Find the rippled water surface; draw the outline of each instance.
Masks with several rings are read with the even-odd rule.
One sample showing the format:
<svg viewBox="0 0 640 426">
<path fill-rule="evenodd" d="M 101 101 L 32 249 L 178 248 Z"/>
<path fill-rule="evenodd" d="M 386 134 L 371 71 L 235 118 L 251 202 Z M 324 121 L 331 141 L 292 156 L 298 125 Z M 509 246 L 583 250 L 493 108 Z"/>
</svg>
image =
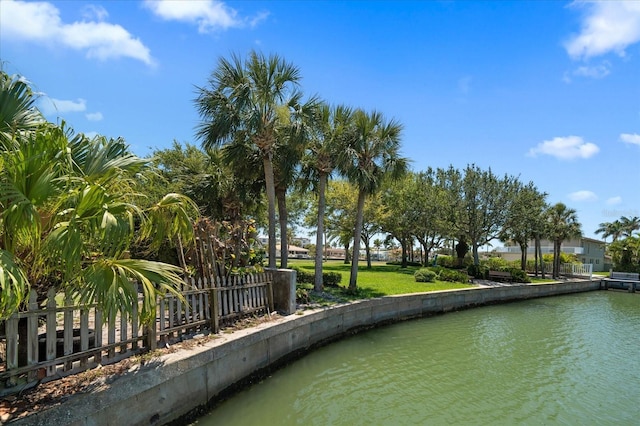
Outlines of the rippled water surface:
<svg viewBox="0 0 640 426">
<path fill-rule="evenodd" d="M 640 295 L 608 291 L 554 297 L 479 308 L 396 324 L 364 332 L 316 350 L 257 384 L 221 404 L 212 412 L 198 421 L 198 425 L 431 425 L 455 424 L 492 425 L 498 424 L 640 425 Z"/>
</svg>

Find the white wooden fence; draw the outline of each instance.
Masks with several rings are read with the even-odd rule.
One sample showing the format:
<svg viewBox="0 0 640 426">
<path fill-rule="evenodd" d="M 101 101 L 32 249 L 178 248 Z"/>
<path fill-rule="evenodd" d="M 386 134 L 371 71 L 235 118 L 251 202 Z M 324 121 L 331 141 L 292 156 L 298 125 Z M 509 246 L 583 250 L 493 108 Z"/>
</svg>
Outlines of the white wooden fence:
<svg viewBox="0 0 640 426">
<path fill-rule="evenodd" d="M 227 324 L 245 316 L 268 314 L 273 311 L 272 280 L 271 272 L 257 274 L 209 279 L 191 279 L 186 281 L 180 291 L 184 299 L 169 295 L 157 300 L 155 324 L 142 325 L 138 317 L 138 306 L 133 306 L 132 315 L 120 314 L 112 318 L 105 318 L 96 305 L 75 306 L 68 296 L 61 305 L 56 302 L 56 294 L 52 291 L 48 292 L 46 306 L 38 306 L 36 291 L 31 292 L 27 309 L 12 316 L 0 324 L 0 396 L 7 394 L 39 381 L 72 374 L 103 364 L 112 363 L 146 350 L 154 350 L 158 345 L 172 342 L 200 332 L 218 332 L 220 325 Z"/>
<path fill-rule="evenodd" d="M 593 265 L 591 264 L 564 263 L 560 265 L 560 274 L 565 276 L 578 277 L 589 277 L 589 279 L 592 279 L 593 271 Z"/>
</svg>

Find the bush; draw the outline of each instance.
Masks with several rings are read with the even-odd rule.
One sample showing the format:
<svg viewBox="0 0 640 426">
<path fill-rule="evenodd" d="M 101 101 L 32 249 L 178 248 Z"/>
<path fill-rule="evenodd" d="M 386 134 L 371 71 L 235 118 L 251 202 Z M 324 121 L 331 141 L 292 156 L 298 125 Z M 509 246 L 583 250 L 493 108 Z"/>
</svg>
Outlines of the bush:
<svg viewBox="0 0 640 426">
<path fill-rule="evenodd" d="M 455 263 L 455 259 L 451 256 L 447 255 L 438 255 L 437 261 L 436 262 L 438 266 L 447 268 L 448 267 L 453 267 Z"/>
<path fill-rule="evenodd" d="M 298 267 L 292 267 L 297 273 L 297 283 L 315 284 L 315 272 L 308 272 Z M 336 287 L 340 284 L 342 277 L 341 273 L 333 272 L 323 272 L 323 285 Z"/>
<path fill-rule="evenodd" d="M 488 270 L 501 271 L 506 271 L 510 268 L 509 262 L 504 259 L 500 257 L 491 257 L 481 262 L 481 265 L 486 267 Z"/>
<path fill-rule="evenodd" d="M 485 279 L 489 276 L 488 275 L 489 268 L 485 266 L 472 264 L 467 269 L 467 271 L 468 275 L 474 278 L 481 279 Z"/>
<path fill-rule="evenodd" d="M 341 282 L 342 278 L 342 274 L 341 274 L 337 272 L 327 272 L 323 273 L 323 285 L 328 286 L 338 287 Z"/>
<path fill-rule="evenodd" d="M 418 270 L 414 273 L 414 277 L 416 282 L 434 282 L 436 279 L 437 273 L 429 269 L 425 268 L 423 268 Z"/>
<path fill-rule="evenodd" d="M 508 270 L 511 274 L 514 282 L 525 283 L 530 283 L 531 281 L 526 272 L 518 268 L 512 268 Z"/>
<path fill-rule="evenodd" d="M 458 270 L 444 269 L 439 273 L 438 279 L 442 281 L 468 283 L 469 281 L 469 277 L 466 272 L 460 271 Z"/>
</svg>

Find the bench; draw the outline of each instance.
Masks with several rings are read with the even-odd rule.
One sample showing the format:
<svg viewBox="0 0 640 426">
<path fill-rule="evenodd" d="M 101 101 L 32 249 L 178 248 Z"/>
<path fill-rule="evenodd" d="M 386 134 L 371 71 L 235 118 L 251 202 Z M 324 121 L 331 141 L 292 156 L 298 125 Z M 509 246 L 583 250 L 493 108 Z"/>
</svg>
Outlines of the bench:
<svg viewBox="0 0 640 426">
<path fill-rule="evenodd" d="M 490 280 L 505 281 L 511 282 L 513 281 L 513 277 L 511 273 L 512 272 L 504 271 L 494 271 L 490 270 L 488 273 L 488 279 Z"/>
<path fill-rule="evenodd" d="M 622 289 L 626 289 L 630 292 L 635 292 L 636 288 L 640 289 L 640 273 L 617 272 L 611 271 L 609 278 L 603 278 L 604 286 L 605 289 L 613 288 Z"/>
</svg>

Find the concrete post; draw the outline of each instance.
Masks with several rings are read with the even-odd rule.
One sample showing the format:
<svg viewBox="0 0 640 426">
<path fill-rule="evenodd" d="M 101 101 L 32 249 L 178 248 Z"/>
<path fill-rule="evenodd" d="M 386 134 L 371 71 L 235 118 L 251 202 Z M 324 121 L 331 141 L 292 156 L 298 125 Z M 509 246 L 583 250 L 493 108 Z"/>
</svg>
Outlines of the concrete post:
<svg viewBox="0 0 640 426">
<path fill-rule="evenodd" d="M 297 273 L 295 270 L 285 269 L 266 269 L 272 272 L 273 281 L 272 285 L 273 291 L 273 295 L 274 309 L 284 315 L 290 315 L 296 312 L 296 283 Z"/>
</svg>

